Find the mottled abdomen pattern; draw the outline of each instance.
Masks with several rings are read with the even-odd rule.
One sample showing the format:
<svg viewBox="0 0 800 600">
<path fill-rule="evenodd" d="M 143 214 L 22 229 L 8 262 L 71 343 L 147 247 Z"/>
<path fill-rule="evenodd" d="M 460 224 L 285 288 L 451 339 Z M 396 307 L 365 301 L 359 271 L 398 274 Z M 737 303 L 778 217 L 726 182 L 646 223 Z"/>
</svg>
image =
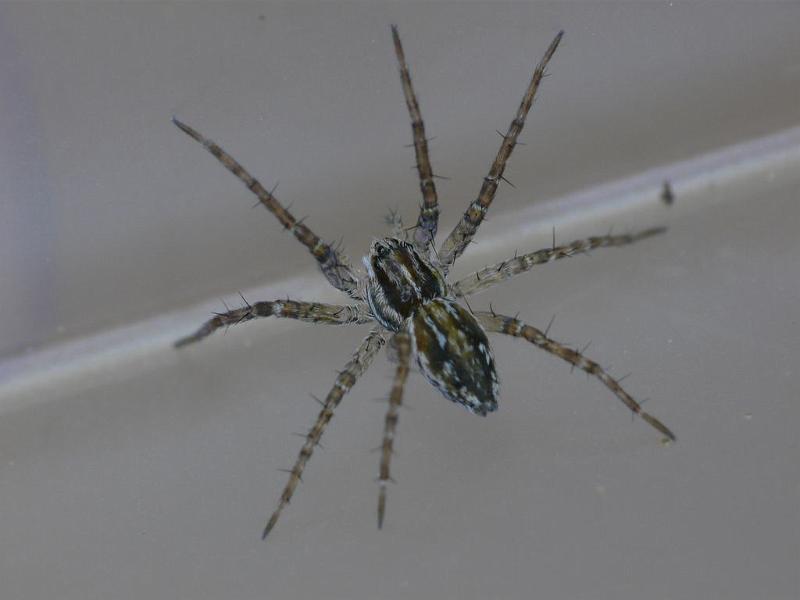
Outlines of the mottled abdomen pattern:
<svg viewBox="0 0 800 600">
<path fill-rule="evenodd" d="M 497 409 L 499 383 L 492 354 L 486 334 L 471 314 L 452 299 L 436 299 L 426 303 L 418 309 L 409 323 L 413 346 L 421 370 L 431 383 L 447 398 L 463 405 L 472 412 L 483 416 Z"/>
<path fill-rule="evenodd" d="M 493 358 L 486 334 L 471 313 L 446 296 L 447 292 L 444 275 L 418 252 L 412 244 L 391 237 L 373 243 L 369 256 L 364 259 L 369 275 L 366 294 L 372 313 L 381 324 L 393 331 L 407 330 L 411 337 L 413 350 L 423 374 L 447 398 L 462 405 L 475 414 L 484 415 L 497 409 L 498 381 Z"/>
</svg>

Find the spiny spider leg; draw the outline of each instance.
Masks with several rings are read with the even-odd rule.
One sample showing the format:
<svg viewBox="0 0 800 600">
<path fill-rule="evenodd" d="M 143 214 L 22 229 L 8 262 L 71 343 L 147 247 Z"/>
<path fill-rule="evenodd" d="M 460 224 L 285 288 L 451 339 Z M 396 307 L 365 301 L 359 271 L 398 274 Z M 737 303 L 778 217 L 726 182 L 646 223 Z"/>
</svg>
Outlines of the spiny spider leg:
<svg viewBox="0 0 800 600">
<path fill-rule="evenodd" d="M 278 506 L 271 516 L 263 532 L 262 539 L 266 538 L 275 525 L 283 509 L 290 501 L 304 470 L 305 466 L 312 454 L 333 414 L 343 397 L 353 386 L 359 377 L 364 373 L 379 350 L 384 345 L 385 341 L 379 328 L 374 328 L 363 341 L 343 370 L 339 373 L 333 386 L 324 400 L 323 405 L 315 423 L 306 436 L 306 440 L 290 473 L 289 479 L 281 495 Z"/>
<path fill-rule="evenodd" d="M 173 117 L 173 123 L 185 133 L 203 145 L 218 161 L 243 182 L 268 210 L 275 215 L 281 224 L 295 236 L 312 254 L 328 281 L 336 288 L 356 299 L 360 299 L 357 279 L 351 269 L 349 260 L 335 249 L 323 241 L 304 224 L 298 220 L 256 179 L 218 145 L 192 128 Z"/>
<path fill-rule="evenodd" d="M 622 246 L 665 232 L 666 227 L 656 227 L 632 234 L 612 235 L 593 237 L 580 240 L 576 240 L 565 245 L 543 249 L 494 264 L 486 267 L 452 284 L 451 289 L 456 296 L 463 297 L 493 286 L 503 281 L 525 272 L 537 265 L 587 252 L 596 248 Z"/>
<path fill-rule="evenodd" d="M 524 126 L 526 116 L 530 109 L 540 83 L 545 73 L 545 68 L 555 52 L 565 32 L 561 31 L 555 37 L 537 66 L 514 119 L 509 127 L 487 176 L 484 178 L 478 198 L 471 203 L 462 218 L 443 243 L 439 251 L 439 259 L 444 270 L 447 271 L 471 241 L 491 204 L 503 175 L 506 164 L 517 142 L 518 137 Z"/>
<path fill-rule="evenodd" d="M 175 342 L 174 347 L 179 348 L 198 341 L 210 335 L 219 328 L 226 327 L 254 319 L 268 317 L 289 318 L 309 322 L 341 325 L 366 323 L 374 320 L 362 306 L 356 305 L 343 306 L 310 302 L 301 302 L 290 300 L 256 302 L 225 313 L 220 313 L 210 319 L 194 333 Z"/>
<path fill-rule="evenodd" d="M 392 388 L 389 399 L 389 406 L 386 414 L 379 477 L 380 486 L 378 504 L 378 529 L 382 528 L 385 513 L 386 499 L 386 490 L 387 482 L 391 481 L 390 472 L 390 464 L 398 416 L 398 409 L 401 405 L 404 387 L 409 371 L 411 347 L 409 334 L 402 332 L 395 335 L 391 342 L 397 353 L 398 362 Z"/>
<path fill-rule="evenodd" d="M 541 331 L 515 318 L 484 311 L 473 313 L 487 331 L 499 333 L 521 338 L 581 369 L 597 378 L 621 400 L 630 410 L 669 439 L 673 441 L 677 438 L 664 424 L 654 417 L 643 411 L 641 406 L 623 389 L 621 385 L 595 362 L 585 357 L 582 353 L 567 347 L 549 338 Z"/>
<path fill-rule="evenodd" d="M 413 140 L 423 202 L 414 233 L 414 245 L 427 257 L 429 253 L 429 246 L 433 243 L 438 227 L 438 200 L 434 180 L 434 175 L 431 167 L 424 124 L 421 115 L 418 102 L 412 86 L 411 80 L 397 26 L 392 24 L 391 30 L 405 98 L 409 114 L 412 121 Z"/>
</svg>

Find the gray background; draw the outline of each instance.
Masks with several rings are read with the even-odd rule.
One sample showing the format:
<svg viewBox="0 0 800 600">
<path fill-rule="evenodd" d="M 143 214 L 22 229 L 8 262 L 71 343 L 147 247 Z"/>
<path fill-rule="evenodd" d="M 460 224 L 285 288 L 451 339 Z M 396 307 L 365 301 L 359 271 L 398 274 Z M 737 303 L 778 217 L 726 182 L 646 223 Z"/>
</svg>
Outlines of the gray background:
<svg viewBox="0 0 800 600">
<path fill-rule="evenodd" d="M 389 4 L 42 4 L 0 5 L 0 182 L 0 587 L 2 598 L 795 598 L 800 590 L 797 341 L 800 132 L 800 43 L 797 4 Z M 418 375 L 412 375 L 401 415 L 386 527 L 375 530 L 377 447 L 392 369 L 383 356 L 343 402 L 292 503 L 267 544 L 258 535 L 286 479 L 276 468 L 290 466 L 318 408 L 308 394 L 324 394 L 367 328 L 336 329 L 275 322 L 249 324 L 177 354 L 169 345 L 243 290 L 249 299 L 282 297 L 339 301 L 302 250 L 224 169 L 168 122 L 173 113 L 224 145 L 299 215 L 328 240 L 343 236 L 354 259 L 384 230 L 383 217 L 394 206 L 411 222 L 418 199 L 409 129 L 387 28 L 394 21 L 401 30 L 439 173 L 443 231 L 448 231 L 478 187 L 535 64 L 558 28 L 567 31 L 507 174 L 517 188 L 505 187 L 455 276 L 523 250 L 547 246 L 554 226 L 559 240 L 666 224 L 670 232 L 632 248 L 607 250 L 551 265 L 471 300 L 471 306 L 515 313 L 542 327 L 556 314 L 553 337 L 580 347 L 618 375 L 633 372 L 625 386 L 678 433 L 679 443 L 665 447 L 599 384 L 515 340 L 494 341 L 503 387 L 500 412 L 478 420 L 444 400 Z M 672 208 L 658 202 L 660 182 L 672 178 L 678 197 Z"/>
</svg>

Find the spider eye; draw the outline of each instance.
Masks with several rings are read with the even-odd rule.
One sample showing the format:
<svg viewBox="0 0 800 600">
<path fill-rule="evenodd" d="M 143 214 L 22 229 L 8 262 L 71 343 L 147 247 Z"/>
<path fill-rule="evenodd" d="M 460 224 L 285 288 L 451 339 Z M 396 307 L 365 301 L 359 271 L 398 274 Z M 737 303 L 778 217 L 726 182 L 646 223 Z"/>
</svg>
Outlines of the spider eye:
<svg viewBox="0 0 800 600">
<path fill-rule="evenodd" d="M 389 255 L 389 249 L 386 247 L 381 245 L 377 247 L 376 252 L 377 257 L 382 259 Z"/>
</svg>

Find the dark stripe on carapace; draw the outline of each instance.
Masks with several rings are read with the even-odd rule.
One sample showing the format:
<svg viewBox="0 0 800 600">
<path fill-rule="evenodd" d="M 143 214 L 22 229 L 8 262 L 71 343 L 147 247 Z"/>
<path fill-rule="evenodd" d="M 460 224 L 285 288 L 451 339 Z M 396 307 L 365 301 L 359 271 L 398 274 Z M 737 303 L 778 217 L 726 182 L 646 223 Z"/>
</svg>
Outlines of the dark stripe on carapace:
<svg viewBox="0 0 800 600">
<path fill-rule="evenodd" d="M 442 296 L 445 292 L 443 278 L 421 258 L 411 244 L 390 238 L 375 243 L 370 260 L 375 279 L 388 306 L 395 311 L 404 319 L 410 317 L 414 311 L 426 301 Z"/>
</svg>

